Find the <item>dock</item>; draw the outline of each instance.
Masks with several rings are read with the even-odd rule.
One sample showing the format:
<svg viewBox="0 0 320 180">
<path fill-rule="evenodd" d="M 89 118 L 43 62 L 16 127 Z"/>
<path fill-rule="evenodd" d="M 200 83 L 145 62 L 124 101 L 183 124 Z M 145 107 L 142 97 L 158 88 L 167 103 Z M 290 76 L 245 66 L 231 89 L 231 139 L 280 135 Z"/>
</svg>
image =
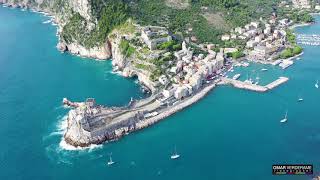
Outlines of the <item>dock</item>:
<svg viewBox="0 0 320 180">
<path fill-rule="evenodd" d="M 280 77 L 276 80 L 265 86 L 262 86 L 246 82 L 241 81 L 228 78 L 222 77 L 220 83 L 219 81 L 219 85 L 228 85 L 228 84 L 240 89 L 244 89 L 253 91 L 258 92 L 266 92 L 273 89 L 286 82 L 290 79 L 286 77 Z"/>
<path fill-rule="evenodd" d="M 278 86 L 288 81 L 290 79 L 286 77 L 279 77 L 278 79 L 265 86 L 268 90 L 270 90 L 277 87 Z"/>
</svg>

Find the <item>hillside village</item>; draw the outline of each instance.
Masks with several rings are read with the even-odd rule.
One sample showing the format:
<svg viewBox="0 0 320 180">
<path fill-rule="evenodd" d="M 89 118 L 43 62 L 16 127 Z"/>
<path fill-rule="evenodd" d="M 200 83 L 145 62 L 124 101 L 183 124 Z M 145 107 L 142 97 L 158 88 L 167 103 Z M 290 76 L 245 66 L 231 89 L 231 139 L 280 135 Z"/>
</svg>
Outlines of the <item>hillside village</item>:
<svg viewBox="0 0 320 180">
<path fill-rule="evenodd" d="M 273 63 L 280 58 L 287 58 L 301 53 L 302 49 L 295 42 L 295 37 L 288 28 L 296 22 L 288 18 L 280 17 L 274 12 L 268 19 L 259 18 L 260 20 L 251 22 L 242 27 L 236 27 L 229 32 L 221 36 L 221 44 L 204 43 L 198 44 L 192 41 L 187 37 L 184 39 L 179 39 L 166 28 L 157 26 L 143 26 L 135 25 L 135 31 L 132 36 L 125 35 L 121 38 L 120 46 L 122 54 L 129 59 L 127 66 L 131 68 L 124 68 L 125 77 L 129 75 L 129 71 L 144 74 L 147 80 L 142 81 L 150 90 L 156 93 L 162 93 L 162 96 L 158 99 L 162 102 L 167 101 L 173 98 L 178 100 L 191 95 L 198 91 L 204 83 L 205 84 L 221 73 L 226 64 L 230 65 L 232 61 L 236 62 L 243 59 L 264 63 Z M 301 9 L 307 8 L 305 3 L 298 1 L 293 1 L 293 3 L 299 3 L 298 5 L 292 4 L 293 7 Z M 280 66 L 284 68 L 291 65 L 292 61 L 284 61 Z M 123 68 L 116 64 L 116 70 Z M 287 2 L 283 2 L 282 5 L 287 7 Z M 127 44 L 123 48 L 121 44 Z M 287 54 L 288 50 L 292 54 Z"/>
<path fill-rule="evenodd" d="M 286 48 L 287 42 L 286 31 L 288 27 L 292 22 L 288 19 L 284 19 L 278 20 L 274 14 L 268 22 L 263 21 L 257 22 L 252 22 L 244 27 L 238 27 L 231 31 L 231 34 L 227 34 L 223 35 L 221 39 L 222 41 L 241 40 L 245 41 L 245 46 L 243 50 L 249 60 L 262 61 L 270 61 L 276 59 L 278 54 L 284 49 Z M 235 47 L 231 53 L 238 51 Z"/>
</svg>

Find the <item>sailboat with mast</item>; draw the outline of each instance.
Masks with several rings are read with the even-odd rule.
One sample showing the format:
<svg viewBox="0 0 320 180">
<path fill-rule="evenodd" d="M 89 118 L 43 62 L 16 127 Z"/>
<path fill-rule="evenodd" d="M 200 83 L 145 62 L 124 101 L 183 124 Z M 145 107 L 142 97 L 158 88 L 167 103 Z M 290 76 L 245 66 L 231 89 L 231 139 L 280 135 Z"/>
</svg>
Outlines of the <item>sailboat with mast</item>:
<svg viewBox="0 0 320 180">
<path fill-rule="evenodd" d="M 287 122 L 288 118 L 287 120 L 288 111 L 287 110 L 284 118 L 285 119 L 280 120 L 281 123 L 283 123 Z"/>
<path fill-rule="evenodd" d="M 177 159 L 181 156 L 177 153 L 176 147 L 175 145 L 174 152 L 171 156 L 170 158 L 173 159 Z"/>
<path fill-rule="evenodd" d="M 259 73 L 257 73 L 256 82 L 253 84 L 258 85 L 259 84 L 260 78 Z"/>
<path fill-rule="evenodd" d="M 298 102 L 301 102 L 305 100 L 301 97 L 301 94 L 298 99 Z"/>
<path fill-rule="evenodd" d="M 111 152 L 109 155 L 109 161 L 107 163 L 108 166 L 110 166 L 114 164 L 115 163 L 112 159 L 111 155 L 113 154 Z"/>
</svg>

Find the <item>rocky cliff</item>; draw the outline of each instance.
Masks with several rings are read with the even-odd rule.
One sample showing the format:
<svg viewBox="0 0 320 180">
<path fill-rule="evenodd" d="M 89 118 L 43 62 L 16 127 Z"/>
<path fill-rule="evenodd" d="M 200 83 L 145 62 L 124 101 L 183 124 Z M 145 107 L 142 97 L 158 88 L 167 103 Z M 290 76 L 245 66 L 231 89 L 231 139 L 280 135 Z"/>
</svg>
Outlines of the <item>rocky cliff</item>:
<svg viewBox="0 0 320 180">
<path fill-rule="evenodd" d="M 104 43 L 99 43 L 88 45 L 83 42 L 86 39 L 90 38 L 91 32 L 97 29 L 97 17 L 93 13 L 92 0 L 0 0 L 0 4 L 2 3 L 12 7 L 19 8 L 27 8 L 32 9 L 36 11 L 42 11 L 54 16 L 54 20 L 58 25 L 59 38 L 59 42 L 57 48 L 62 51 L 68 51 L 71 53 L 86 57 L 94 58 L 99 59 L 107 59 L 111 57 L 111 48 L 106 38 Z M 72 27 L 76 29 L 73 33 L 69 33 L 67 37 L 66 35 L 67 27 L 74 25 L 72 21 L 77 16 L 81 17 L 82 21 L 81 20 L 82 25 L 77 27 Z"/>
<path fill-rule="evenodd" d="M 131 32 L 126 31 L 127 27 L 125 26 L 121 28 L 116 29 L 112 32 L 110 33 L 109 40 L 111 48 L 112 56 L 112 64 L 114 68 L 115 69 L 120 72 L 122 76 L 127 77 L 131 77 L 135 76 L 138 77 L 139 82 L 154 93 L 156 92 L 156 84 L 150 80 L 149 75 L 150 77 L 150 72 L 146 70 L 136 69 L 134 63 L 137 61 L 139 61 L 139 59 L 136 54 L 137 53 L 134 53 L 130 56 L 124 55 L 121 49 L 121 41 L 124 39 L 130 39 L 137 38 L 136 35 L 137 34 L 141 31 L 141 27 L 138 25 L 133 25 L 131 21 L 132 20 L 128 20 L 126 24 L 128 26 L 134 26 L 134 30 Z"/>
</svg>

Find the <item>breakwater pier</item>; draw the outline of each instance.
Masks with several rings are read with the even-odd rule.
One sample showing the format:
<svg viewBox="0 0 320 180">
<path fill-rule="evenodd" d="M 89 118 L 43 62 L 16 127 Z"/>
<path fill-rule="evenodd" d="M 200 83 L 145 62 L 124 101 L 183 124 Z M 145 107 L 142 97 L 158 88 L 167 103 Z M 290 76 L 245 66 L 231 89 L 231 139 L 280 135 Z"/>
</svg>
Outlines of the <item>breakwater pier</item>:
<svg viewBox="0 0 320 180">
<path fill-rule="evenodd" d="M 149 126 L 195 103 L 201 99 L 216 86 L 215 82 L 211 82 L 211 83 L 204 85 L 199 91 L 192 95 L 176 102 L 175 104 L 164 106 L 157 100 L 157 95 L 153 95 L 146 99 L 137 101 L 133 100 L 126 106 L 122 107 L 108 107 L 97 105 L 94 99 L 90 98 L 85 102 L 79 103 L 74 103 L 66 99 L 63 100 L 63 104 L 67 105 L 70 104 L 75 104 L 75 108 L 70 111 L 67 118 L 68 124 L 67 131 L 64 136 L 64 139 L 67 143 L 76 147 L 85 147 L 91 144 L 100 144 L 104 142 L 113 141 L 129 133 Z"/>
<path fill-rule="evenodd" d="M 265 92 L 271 90 L 288 81 L 290 79 L 286 77 L 280 77 L 276 80 L 265 86 L 258 85 L 247 82 L 245 82 L 228 78 L 222 77 L 220 83 L 219 81 L 219 85 L 231 85 L 235 87 L 240 89 L 244 89 L 259 92 Z"/>
</svg>

